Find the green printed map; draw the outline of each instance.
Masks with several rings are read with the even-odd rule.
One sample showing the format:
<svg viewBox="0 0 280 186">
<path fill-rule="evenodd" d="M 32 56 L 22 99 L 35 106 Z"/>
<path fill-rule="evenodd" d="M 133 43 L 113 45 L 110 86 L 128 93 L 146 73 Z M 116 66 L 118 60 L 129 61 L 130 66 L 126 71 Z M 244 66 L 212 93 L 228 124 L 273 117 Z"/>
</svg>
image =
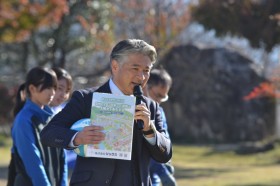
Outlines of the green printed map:
<svg viewBox="0 0 280 186">
<path fill-rule="evenodd" d="M 103 93 L 93 93 L 92 105 L 91 112 L 91 123 L 94 125 L 101 126 L 104 128 L 105 140 L 97 145 L 89 145 L 86 153 L 88 157 L 94 157 L 107 158 L 129 160 L 131 159 L 132 146 L 133 128 L 134 121 L 135 103 L 135 96 L 116 95 Z"/>
</svg>

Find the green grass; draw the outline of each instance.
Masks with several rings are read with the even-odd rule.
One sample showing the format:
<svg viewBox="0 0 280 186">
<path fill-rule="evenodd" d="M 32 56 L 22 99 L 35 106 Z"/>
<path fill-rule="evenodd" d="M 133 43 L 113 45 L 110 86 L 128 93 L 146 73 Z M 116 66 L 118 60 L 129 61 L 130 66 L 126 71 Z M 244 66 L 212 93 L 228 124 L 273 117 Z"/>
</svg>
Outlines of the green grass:
<svg viewBox="0 0 280 186">
<path fill-rule="evenodd" d="M 249 155 L 239 155 L 234 152 L 230 146 L 224 146 L 220 148 L 222 146 L 203 146 L 181 145 L 173 145 L 173 155 L 172 162 L 175 167 L 175 176 L 179 186 L 280 186 L 280 142 L 276 143 L 274 150 L 263 153 L 257 153 Z M 0 135 L 0 167 L 6 167 L 10 159 L 10 155 L 11 139 Z M 3 180 L 4 176 L 2 176 Z"/>
<path fill-rule="evenodd" d="M 172 161 L 175 168 L 175 176 L 179 185 L 180 186 L 257 186 L 280 186 L 280 144 L 277 142 L 276 148 L 265 153 L 257 153 L 249 155 L 238 155 L 232 150 L 221 151 L 215 150 L 214 146 L 200 146 L 178 145 L 174 145 L 173 150 L 173 157 Z"/>
<path fill-rule="evenodd" d="M 10 157 L 10 150 L 12 145 L 12 141 L 11 138 L 1 135 L 0 136 L 0 166 L 7 165 L 9 163 Z"/>
</svg>

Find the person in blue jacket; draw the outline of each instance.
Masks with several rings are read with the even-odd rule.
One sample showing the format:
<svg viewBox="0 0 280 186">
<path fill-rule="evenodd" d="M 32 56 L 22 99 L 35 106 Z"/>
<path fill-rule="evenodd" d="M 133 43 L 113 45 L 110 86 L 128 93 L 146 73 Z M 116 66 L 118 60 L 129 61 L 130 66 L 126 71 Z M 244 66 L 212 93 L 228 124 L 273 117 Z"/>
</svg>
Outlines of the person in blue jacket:
<svg viewBox="0 0 280 186">
<path fill-rule="evenodd" d="M 57 85 L 57 78 L 53 70 L 41 67 L 35 67 L 28 72 L 25 84 L 25 89 L 26 99 L 24 104 L 15 104 L 24 106 L 20 109 L 17 110 L 16 116 L 12 128 L 12 137 L 13 141 L 12 154 L 16 168 L 16 174 L 14 182 L 14 186 L 66 186 L 68 181 L 67 165 L 65 161 L 65 155 L 63 149 L 56 148 L 52 148 L 42 145 L 40 138 L 40 132 L 52 117 L 53 113 L 48 105 L 53 99 Z"/>
<path fill-rule="evenodd" d="M 160 104 L 168 100 L 168 93 L 172 84 L 172 79 L 168 72 L 162 68 L 160 69 L 153 69 L 150 74 L 150 77 L 145 87 L 144 91 L 145 95 L 149 97 Z M 162 185 L 163 186 L 174 186 L 176 185 L 176 181 L 174 175 L 174 167 L 172 166 L 170 161 L 167 163 L 161 163 L 154 161 L 156 160 L 151 160 L 150 165 L 150 174 L 153 186 L 160 186 L 161 183 Z M 166 131 L 167 136 L 170 137 L 168 131 L 168 127 L 166 117 L 164 111 L 162 107 L 158 107 L 161 112 L 163 124 L 163 127 Z"/>
</svg>

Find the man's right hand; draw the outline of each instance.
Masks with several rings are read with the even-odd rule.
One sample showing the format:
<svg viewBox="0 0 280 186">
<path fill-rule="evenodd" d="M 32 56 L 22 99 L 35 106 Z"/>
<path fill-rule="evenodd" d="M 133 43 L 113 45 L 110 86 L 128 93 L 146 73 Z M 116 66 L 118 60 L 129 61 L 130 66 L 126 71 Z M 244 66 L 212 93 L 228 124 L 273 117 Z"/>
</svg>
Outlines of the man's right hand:
<svg viewBox="0 0 280 186">
<path fill-rule="evenodd" d="M 101 131 L 103 131 L 103 127 L 99 126 L 85 126 L 82 131 L 79 131 L 77 135 L 76 135 L 74 140 L 73 143 L 76 146 L 78 146 L 82 144 L 98 144 L 105 139 L 105 134 Z"/>
</svg>

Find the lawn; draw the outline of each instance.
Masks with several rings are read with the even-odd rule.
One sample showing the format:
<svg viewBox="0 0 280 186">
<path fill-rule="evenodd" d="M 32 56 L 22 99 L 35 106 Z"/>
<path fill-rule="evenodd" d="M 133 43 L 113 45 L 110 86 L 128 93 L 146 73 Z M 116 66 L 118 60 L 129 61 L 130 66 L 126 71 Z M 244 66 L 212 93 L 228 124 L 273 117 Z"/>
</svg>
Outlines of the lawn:
<svg viewBox="0 0 280 186">
<path fill-rule="evenodd" d="M 173 157 L 172 162 L 175 167 L 175 176 L 179 186 L 280 186 L 280 142 L 275 143 L 275 148 L 267 152 L 250 154 L 251 155 L 238 155 L 234 150 L 237 145 L 209 145 L 205 146 L 183 145 L 175 144 L 173 147 Z M 10 157 L 10 148 L 11 142 L 10 138 L 5 138 L 0 135 L 0 186 L 6 185 L 7 167 Z"/>
<path fill-rule="evenodd" d="M 280 186 L 280 142 L 275 143 L 275 148 L 267 152 L 242 155 L 237 154 L 230 145 L 208 146 L 175 145 L 174 147 L 173 164 L 176 168 L 175 176 L 179 186 Z"/>
</svg>

